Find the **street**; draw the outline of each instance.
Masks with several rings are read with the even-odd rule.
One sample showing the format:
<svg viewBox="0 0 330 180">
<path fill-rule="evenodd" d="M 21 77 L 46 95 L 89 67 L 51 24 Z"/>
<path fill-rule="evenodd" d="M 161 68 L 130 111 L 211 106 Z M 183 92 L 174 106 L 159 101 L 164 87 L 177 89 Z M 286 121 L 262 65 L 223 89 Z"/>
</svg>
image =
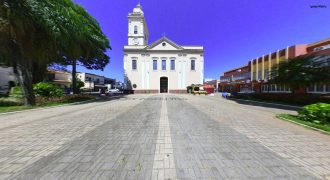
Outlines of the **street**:
<svg viewBox="0 0 330 180">
<path fill-rule="evenodd" d="M 172 94 L 165 94 L 143 95 L 136 94 L 102 100 L 94 102 L 6 114 L 0 115 L 0 179 L 155 179 L 323 179 L 330 178 L 330 136 L 276 118 L 275 115 L 281 113 L 295 113 L 294 111 L 243 103 L 224 99 L 219 96 L 200 96 Z"/>
</svg>

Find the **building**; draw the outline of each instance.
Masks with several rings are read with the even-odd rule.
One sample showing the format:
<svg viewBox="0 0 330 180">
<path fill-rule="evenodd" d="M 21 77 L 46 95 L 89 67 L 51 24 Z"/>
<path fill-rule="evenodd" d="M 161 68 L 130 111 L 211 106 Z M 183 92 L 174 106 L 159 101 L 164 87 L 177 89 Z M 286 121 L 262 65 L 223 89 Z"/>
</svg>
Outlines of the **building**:
<svg viewBox="0 0 330 180">
<path fill-rule="evenodd" d="M 245 83 L 239 78 L 234 78 L 241 73 L 237 72 L 242 70 L 238 68 L 225 72 L 223 76 L 220 77 L 220 87 L 221 91 L 226 91 L 243 92 L 245 91 L 250 92 L 252 91 L 258 93 L 291 93 L 292 91 L 290 88 L 284 85 L 276 84 L 269 84 L 268 82 L 271 78 L 272 69 L 282 62 L 302 55 L 307 56 L 311 55 L 315 57 L 313 61 L 313 65 L 330 67 L 330 38 L 313 43 L 307 44 L 296 45 L 284 48 L 270 53 L 266 55 L 260 56 L 250 61 L 249 61 L 248 67 L 243 65 L 245 73 L 249 68 L 250 76 L 250 80 L 243 78 Z M 325 94 L 330 93 L 330 83 L 314 83 L 307 88 L 298 90 L 298 92 L 312 93 L 317 94 Z M 241 83 L 237 84 L 237 81 L 241 81 Z M 248 72 L 244 77 L 247 77 Z"/>
<path fill-rule="evenodd" d="M 124 47 L 124 83 L 126 89 L 133 89 L 135 93 L 164 93 L 168 92 L 173 93 L 186 93 L 186 87 L 192 84 L 203 84 L 204 72 L 204 50 L 202 46 L 181 46 L 164 36 L 150 45 L 148 45 L 149 32 L 142 8 L 139 3 L 128 16 L 128 45 Z"/>
<path fill-rule="evenodd" d="M 244 66 L 233 69 L 229 71 L 225 72 L 223 76 L 220 76 L 220 86 L 219 88 L 221 92 L 229 92 L 233 93 L 238 92 L 250 92 L 252 91 L 252 87 L 250 82 L 251 74 L 250 62 L 249 64 Z"/>
<path fill-rule="evenodd" d="M 59 86 L 60 87 L 63 89 L 68 89 L 68 92 L 71 87 L 72 79 L 72 74 L 69 72 L 64 71 L 60 71 L 48 69 L 46 80 L 47 81 Z"/>
<path fill-rule="evenodd" d="M 84 85 L 83 89 L 89 90 L 92 91 L 98 91 L 103 92 L 107 89 L 111 89 L 114 87 L 116 80 L 99 75 L 89 73 L 85 73 L 80 72 L 76 74 L 78 75 L 77 76 L 83 83 L 84 81 Z"/>
<path fill-rule="evenodd" d="M 307 49 L 307 54 L 310 55 L 316 56 L 316 57 L 313 63 L 318 66 L 323 66 L 330 67 L 330 38 L 327 38 L 327 39 L 320 41 L 314 43 L 308 44 Z M 311 84 L 306 90 L 307 93 L 320 94 L 325 94 L 330 93 L 330 83 L 313 83 L 315 84 Z"/>
<path fill-rule="evenodd" d="M 296 45 L 272 52 L 266 55 L 261 56 L 249 62 L 251 65 L 251 77 L 252 87 L 255 92 L 259 92 L 280 93 L 288 93 L 292 91 L 289 88 L 284 85 L 280 85 L 272 84 L 270 85 L 266 84 L 271 77 L 270 75 L 273 67 L 275 67 L 280 63 L 283 61 L 287 61 L 289 58 L 293 58 L 302 55 L 306 54 L 306 51 L 307 45 L 305 44 L 301 45 Z"/>
<path fill-rule="evenodd" d="M 104 77 L 104 85 L 107 86 L 108 89 L 114 89 L 116 84 L 116 79 Z"/>
<path fill-rule="evenodd" d="M 12 67 L 4 66 L 0 66 L 0 94 L 7 94 L 10 90 L 11 86 L 14 86 L 16 84 L 16 80 L 14 72 Z"/>
<path fill-rule="evenodd" d="M 99 91 L 101 89 L 107 88 L 106 87 L 104 84 L 104 80 L 105 80 L 104 76 L 102 76 L 94 74 L 89 73 L 79 72 L 78 74 L 77 72 L 77 76 L 83 83 L 84 81 L 84 85 L 83 89 L 87 89 L 93 91 Z"/>
<path fill-rule="evenodd" d="M 219 92 L 220 90 L 220 81 L 218 80 L 211 80 L 211 79 L 206 81 L 205 80 L 204 85 L 210 85 L 214 88 L 215 92 Z"/>
</svg>

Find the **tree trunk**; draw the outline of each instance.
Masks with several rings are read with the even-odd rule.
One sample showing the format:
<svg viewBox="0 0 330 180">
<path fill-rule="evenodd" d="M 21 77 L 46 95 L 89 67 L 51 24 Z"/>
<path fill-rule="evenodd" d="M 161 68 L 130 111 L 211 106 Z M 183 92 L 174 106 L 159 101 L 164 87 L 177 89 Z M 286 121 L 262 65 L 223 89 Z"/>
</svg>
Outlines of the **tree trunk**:
<svg viewBox="0 0 330 180">
<path fill-rule="evenodd" d="M 72 86 L 73 94 L 77 94 L 78 93 L 77 90 L 77 86 L 76 71 L 76 67 L 77 63 L 76 60 L 72 60 Z"/>
<path fill-rule="evenodd" d="M 32 70 L 28 67 L 24 65 L 20 65 L 20 64 L 16 67 L 14 68 L 14 72 L 19 82 L 22 87 L 24 98 L 24 104 L 27 106 L 33 106 L 36 104 L 35 99 L 35 97 L 33 89 L 33 83 Z"/>
</svg>

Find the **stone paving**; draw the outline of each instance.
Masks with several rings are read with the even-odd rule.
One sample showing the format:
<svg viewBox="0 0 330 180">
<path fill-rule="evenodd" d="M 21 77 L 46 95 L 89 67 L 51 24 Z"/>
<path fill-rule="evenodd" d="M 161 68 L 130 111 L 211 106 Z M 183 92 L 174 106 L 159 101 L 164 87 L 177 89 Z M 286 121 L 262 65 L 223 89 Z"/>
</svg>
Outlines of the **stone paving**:
<svg viewBox="0 0 330 180">
<path fill-rule="evenodd" d="M 241 104 L 218 97 L 202 96 L 162 94 L 158 95 L 131 95 L 113 100 L 76 105 L 4 115 L 0 115 L 0 179 L 176 179 L 323 179 L 330 178 L 330 137 L 319 133 L 275 118 L 275 114 L 280 112 L 295 113 L 290 111 Z"/>
</svg>

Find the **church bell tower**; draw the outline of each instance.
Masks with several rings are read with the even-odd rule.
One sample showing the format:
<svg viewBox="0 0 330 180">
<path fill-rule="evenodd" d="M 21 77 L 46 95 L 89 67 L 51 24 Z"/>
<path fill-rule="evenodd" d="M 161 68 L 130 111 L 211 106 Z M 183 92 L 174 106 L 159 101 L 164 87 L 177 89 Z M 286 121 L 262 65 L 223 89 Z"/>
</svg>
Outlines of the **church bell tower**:
<svg viewBox="0 0 330 180">
<path fill-rule="evenodd" d="M 148 44 L 148 38 L 149 34 L 145 18 L 144 19 L 144 14 L 141 7 L 140 2 L 133 10 L 133 12 L 128 14 L 128 45 L 131 46 L 147 46 Z"/>
</svg>

